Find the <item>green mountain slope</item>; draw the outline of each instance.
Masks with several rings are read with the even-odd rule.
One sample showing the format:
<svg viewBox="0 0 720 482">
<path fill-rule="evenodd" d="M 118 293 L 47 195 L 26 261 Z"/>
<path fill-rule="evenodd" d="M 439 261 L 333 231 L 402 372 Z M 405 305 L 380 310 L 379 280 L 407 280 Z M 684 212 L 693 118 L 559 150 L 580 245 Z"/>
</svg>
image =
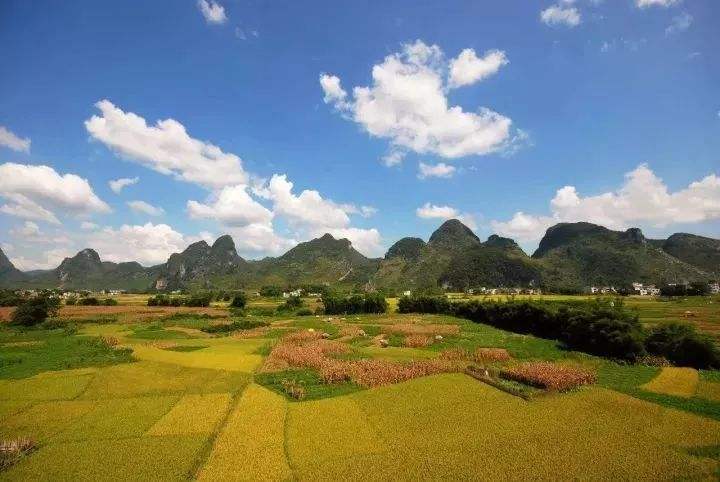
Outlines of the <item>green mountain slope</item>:
<svg viewBox="0 0 720 482">
<path fill-rule="evenodd" d="M 623 232 L 615 231 L 589 223 L 562 223 L 549 228 L 533 257 L 542 263 L 542 272 L 543 284 L 551 288 L 563 288 L 582 289 L 591 285 L 602 285 L 627 286 L 636 281 L 646 283 L 681 282 L 707 279 L 709 274 L 672 256 L 652 243 L 646 240 L 639 229 L 633 228 Z"/>
<path fill-rule="evenodd" d="M 676 233 L 671 236 L 660 244 L 663 250 L 678 259 L 697 268 L 711 273 L 716 277 L 720 277 L 720 240 L 705 237 L 686 233 Z"/>
</svg>

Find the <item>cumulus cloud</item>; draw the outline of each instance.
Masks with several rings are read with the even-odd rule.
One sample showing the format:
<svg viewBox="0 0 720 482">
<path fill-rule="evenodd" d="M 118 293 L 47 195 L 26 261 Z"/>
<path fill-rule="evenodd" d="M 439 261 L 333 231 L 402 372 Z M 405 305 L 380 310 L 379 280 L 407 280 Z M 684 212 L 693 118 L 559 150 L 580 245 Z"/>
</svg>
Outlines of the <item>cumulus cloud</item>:
<svg viewBox="0 0 720 482">
<path fill-rule="evenodd" d="M 473 49 L 464 49 L 457 58 L 450 60 L 449 87 L 454 88 L 472 84 L 491 76 L 498 72 L 501 67 L 509 63 L 504 51 L 494 50 L 487 51 L 482 59 L 478 57 Z"/>
<path fill-rule="evenodd" d="M 541 21 L 547 25 L 552 26 L 561 26 L 575 27 L 581 23 L 581 16 L 580 12 L 576 7 L 570 6 L 570 2 L 563 2 L 551 6 L 541 11 L 540 16 Z"/>
<path fill-rule="evenodd" d="M 270 223 L 255 223 L 240 227 L 232 227 L 227 230 L 234 238 L 238 252 L 242 254 L 247 254 L 251 256 L 259 254 L 266 255 L 278 255 L 283 253 L 297 244 L 298 240 L 291 238 L 286 238 L 277 234 Z"/>
<path fill-rule="evenodd" d="M 80 226 L 81 229 L 85 231 L 90 231 L 95 230 L 99 228 L 98 224 L 87 221 L 83 221 Z"/>
<path fill-rule="evenodd" d="M 458 219 L 470 228 L 474 230 L 477 229 L 477 225 L 473 216 L 466 213 L 462 213 L 455 208 L 445 205 L 436 205 L 428 202 L 416 209 L 416 214 L 419 218 L 426 219 L 439 219 L 443 220 L 454 219 Z"/>
<path fill-rule="evenodd" d="M 382 161 L 385 166 L 390 167 L 396 166 L 401 164 L 406 155 L 406 152 L 400 150 L 394 149 L 384 156 L 383 155 Z"/>
<path fill-rule="evenodd" d="M 653 7 L 651 6 L 668 7 L 680 3 L 680 0 L 636 0 L 637 7 L 642 8 Z"/>
<path fill-rule="evenodd" d="M 429 177 L 448 178 L 452 177 L 456 172 L 457 169 L 453 166 L 441 162 L 433 165 L 420 162 L 418 168 L 418 179 L 425 179 Z"/>
<path fill-rule="evenodd" d="M 122 189 L 128 186 L 133 185 L 139 182 L 139 177 L 132 178 L 121 178 L 109 181 L 108 184 L 112 191 L 118 194 L 122 191 Z"/>
<path fill-rule="evenodd" d="M 165 262 L 170 254 L 184 250 L 190 242 L 183 235 L 166 224 L 157 224 L 147 223 L 143 225 L 123 225 L 119 228 L 107 227 L 91 233 L 86 240 L 87 245 L 95 249 L 100 255 L 103 260 L 116 262 L 137 261 L 144 265 L 153 265 Z"/>
<path fill-rule="evenodd" d="M 154 206 L 144 201 L 138 200 L 135 200 L 127 202 L 128 207 L 135 212 L 149 215 L 154 217 L 163 215 L 165 211 L 163 208 Z"/>
<path fill-rule="evenodd" d="M 11 234 L 14 236 L 23 238 L 27 240 L 31 240 L 40 236 L 42 233 L 39 226 L 35 223 L 31 221 L 26 221 L 22 226 L 22 227 L 11 230 Z"/>
<path fill-rule="evenodd" d="M 72 250 L 66 247 L 56 248 L 41 251 L 36 257 L 31 258 L 21 255 L 9 257 L 15 267 L 22 271 L 55 269 L 65 258 L 73 255 Z"/>
<path fill-rule="evenodd" d="M 159 120 L 154 126 L 147 125 L 145 119 L 131 112 L 126 113 L 106 99 L 95 104 L 102 114 L 95 115 L 85 122 L 86 129 L 93 138 L 101 142 L 121 156 L 166 175 L 171 175 L 178 179 L 214 189 L 229 185 L 248 183 L 248 176 L 243 168 L 241 159 L 237 155 L 223 152 L 218 146 L 191 137 L 181 123 L 172 119 Z"/>
<path fill-rule="evenodd" d="M 680 13 L 680 15 L 673 17 L 671 24 L 667 27 L 665 31 L 666 35 L 670 35 L 682 32 L 688 29 L 691 25 L 693 20 L 693 16 L 686 12 Z"/>
<path fill-rule="evenodd" d="M 481 107 L 475 112 L 464 111 L 461 106 L 451 106 L 447 97 L 449 85 L 446 81 L 448 63 L 437 45 L 427 45 L 419 40 L 414 43 L 403 45 L 400 52 L 387 56 L 382 63 L 372 66 L 372 86 L 353 88 L 351 101 L 335 75 L 323 74 L 320 79 L 325 102 L 332 105 L 346 117 L 357 123 L 373 136 L 389 139 L 392 147 L 391 155 L 384 160 L 387 165 L 396 165 L 401 159 L 397 153 L 409 150 L 422 154 L 432 153 L 447 158 L 457 158 L 470 155 L 485 155 L 505 149 L 510 138 L 512 120 L 485 107 Z M 477 62 L 471 61 L 473 69 L 457 68 L 464 71 L 467 79 L 478 76 Z"/>
<path fill-rule="evenodd" d="M 625 175 L 625 182 L 618 190 L 597 195 L 584 197 L 578 193 L 574 186 L 565 186 L 558 190 L 550 203 L 551 216 L 537 216 L 518 212 L 508 222 L 492 221 L 492 226 L 496 233 L 528 242 L 539 240 L 549 226 L 559 222 L 571 222 L 586 221 L 602 225 L 612 229 L 624 229 L 635 226 L 665 227 L 673 224 L 696 223 L 720 218 L 720 177 L 712 173 L 698 181 L 692 182 L 685 188 L 671 193 L 667 186 L 647 165 L 643 164 Z"/>
<path fill-rule="evenodd" d="M 29 220 L 44 221 L 58 225 L 59 221 L 54 211 L 59 210 L 65 213 L 80 215 L 110 212 L 110 207 L 96 195 L 87 180 L 74 174 L 59 175 L 52 167 L 41 165 L 29 165 L 10 163 L 0 164 L 0 196 L 8 202 L 0 207 L 0 212 Z"/>
<path fill-rule="evenodd" d="M 267 184 L 256 189 L 257 194 L 273 202 L 273 213 L 287 221 L 291 227 L 295 229 L 299 238 L 315 237 L 327 233 L 349 239 L 358 250 L 368 255 L 377 255 L 382 253 L 381 238 L 379 232 L 375 229 L 367 229 L 352 227 L 349 214 L 358 214 L 365 217 L 370 216 L 376 212 L 375 208 L 368 206 L 357 207 L 351 204 L 338 204 L 333 201 L 322 197 L 318 191 L 312 190 L 304 190 L 297 194 L 293 192 L 294 184 L 289 181 L 285 175 L 274 175 Z"/>
<path fill-rule="evenodd" d="M 30 151 L 31 141 L 29 138 L 21 138 L 3 126 L 0 126 L 0 145 L 7 147 L 15 151 L 20 152 L 24 152 L 28 153 Z"/>
<path fill-rule="evenodd" d="M 226 22 L 228 18 L 227 18 L 224 7 L 212 0 L 198 0 L 197 5 L 203 16 L 208 24 L 222 24 Z"/>
<path fill-rule="evenodd" d="M 228 226 L 238 227 L 256 223 L 265 224 L 270 223 L 273 217 L 273 213 L 252 198 L 244 185 L 238 185 L 225 187 L 217 193 L 213 194 L 207 204 L 192 200 L 188 201 L 187 208 L 190 217 L 196 219 L 214 219 Z"/>
</svg>

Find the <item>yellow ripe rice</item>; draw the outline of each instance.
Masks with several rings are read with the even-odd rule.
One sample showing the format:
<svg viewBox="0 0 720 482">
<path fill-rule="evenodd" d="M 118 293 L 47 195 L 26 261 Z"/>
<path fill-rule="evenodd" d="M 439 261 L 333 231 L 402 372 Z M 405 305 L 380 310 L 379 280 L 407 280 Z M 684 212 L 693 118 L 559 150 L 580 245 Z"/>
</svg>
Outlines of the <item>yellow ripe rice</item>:
<svg viewBox="0 0 720 482">
<path fill-rule="evenodd" d="M 658 375 L 652 380 L 641 387 L 643 389 L 652 392 L 688 398 L 694 396 L 697 390 L 699 379 L 699 375 L 696 369 L 690 368 L 664 367 Z"/>
<path fill-rule="evenodd" d="M 225 415 L 229 407 L 230 394 L 198 394 L 183 396 L 171 410 L 151 427 L 147 434 L 153 436 L 207 434 L 212 433 Z"/>
</svg>

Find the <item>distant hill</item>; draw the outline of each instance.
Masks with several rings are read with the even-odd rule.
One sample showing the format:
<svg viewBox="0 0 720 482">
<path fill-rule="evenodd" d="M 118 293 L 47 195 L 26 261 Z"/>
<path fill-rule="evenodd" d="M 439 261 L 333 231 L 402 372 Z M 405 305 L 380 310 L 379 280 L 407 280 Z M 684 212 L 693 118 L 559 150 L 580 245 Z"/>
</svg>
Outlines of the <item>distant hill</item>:
<svg viewBox="0 0 720 482">
<path fill-rule="evenodd" d="M 417 238 L 404 238 L 390 248 L 373 279 L 373 283 L 379 287 L 405 290 L 437 288 L 442 286 L 453 289 L 462 289 L 481 286 L 509 286 L 526 285 L 539 282 L 540 277 L 537 264 L 527 256 L 513 240 L 493 235 L 484 243 L 466 226 L 457 219 L 445 221 L 431 236 L 427 244 Z"/>
<path fill-rule="evenodd" d="M 650 283 L 704 281 L 720 277 L 720 240 L 682 233 L 674 234 L 666 240 L 647 240 L 637 227 L 617 232 L 592 223 L 561 223 L 548 229 L 535 253 L 530 258 L 513 239 L 492 235 L 484 243 L 461 221 L 453 219 L 445 222 L 434 231 L 427 242 L 417 237 L 402 238 L 390 247 L 383 259 L 367 258 L 356 250 L 348 239 L 337 239 L 329 234 L 297 245 L 281 256 L 248 262 L 238 255 L 233 239 L 227 235 L 221 236 L 211 245 L 204 241 L 193 243 L 181 252 L 172 254 L 165 263 L 146 268 L 135 262 L 117 263 L 102 261 L 98 253 L 88 248 L 64 260 L 53 270 L 20 272 L 0 250 L 0 286 L 24 288 L 163 290 L 202 288 L 230 289 L 274 285 L 326 284 L 346 288 L 372 287 L 399 290 L 437 289 L 443 287 L 455 290 L 482 287 L 539 286 L 553 290 L 566 289 L 579 290 L 591 285 L 625 286 L 635 281 Z"/>
<path fill-rule="evenodd" d="M 686 233 L 677 233 L 672 235 L 666 240 L 662 242 L 661 246 L 664 251 L 678 259 L 699 269 L 712 273 L 716 278 L 720 276 L 720 240 L 710 238 Z"/>
<path fill-rule="evenodd" d="M 639 229 L 633 228 L 623 231 L 613 231 L 601 226 L 589 223 L 561 223 L 548 229 L 533 257 L 542 263 L 543 285 L 555 288 L 567 288 L 580 289 L 592 285 L 605 285 L 626 286 L 635 281 L 647 283 L 680 282 L 709 279 L 709 273 L 672 256 L 654 243 L 647 241 Z"/>
</svg>

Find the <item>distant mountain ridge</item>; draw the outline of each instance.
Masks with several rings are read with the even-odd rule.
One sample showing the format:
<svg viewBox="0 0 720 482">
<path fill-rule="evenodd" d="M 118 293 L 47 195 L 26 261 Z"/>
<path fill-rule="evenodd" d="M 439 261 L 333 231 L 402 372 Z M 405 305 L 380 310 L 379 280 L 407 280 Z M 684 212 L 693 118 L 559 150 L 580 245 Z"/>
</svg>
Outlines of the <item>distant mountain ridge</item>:
<svg viewBox="0 0 720 482">
<path fill-rule="evenodd" d="M 85 249 L 64 260 L 53 270 L 20 272 L 0 249 L 0 286 L 23 288 L 170 290 L 186 288 L 233 288 L 275 285 L 323 284 L 350 287 L 368 287 L 407 290 L 443 287 L 456 290 L 484 286 L 495 287 L 538 286 L 553 289 L 580 289 L 592 285 L 626 286 L 635 281 L 649 283 L 678 282 L 716 279 L 720 271 L 720 240 L 679 232 L 664 240 L 647 240 L 637 227 L 617 232 L 591 223 L 561 223 L 549 228 L 532 257 L 528 256 L 513 239 L 492 235 L 484 242 L 459 220 L 453 219 L 443 223 L 432 233 L 427 242 L 417 237 L 402 238 L 390 247 L 382 259 L 369 258 L 358 252 L 347 239 L 337 239 L 329 234 L 297 245 L 279 257 L 250 261 L 238 256 L 233 238 L 224 234 L 211 245 L 204 241 L 193 243 L 181 252 L 172 254 L 165 263 L 146 268 L 135 262 L 116 263 L 103 261 L 94 249 Z"/>
</svg>

